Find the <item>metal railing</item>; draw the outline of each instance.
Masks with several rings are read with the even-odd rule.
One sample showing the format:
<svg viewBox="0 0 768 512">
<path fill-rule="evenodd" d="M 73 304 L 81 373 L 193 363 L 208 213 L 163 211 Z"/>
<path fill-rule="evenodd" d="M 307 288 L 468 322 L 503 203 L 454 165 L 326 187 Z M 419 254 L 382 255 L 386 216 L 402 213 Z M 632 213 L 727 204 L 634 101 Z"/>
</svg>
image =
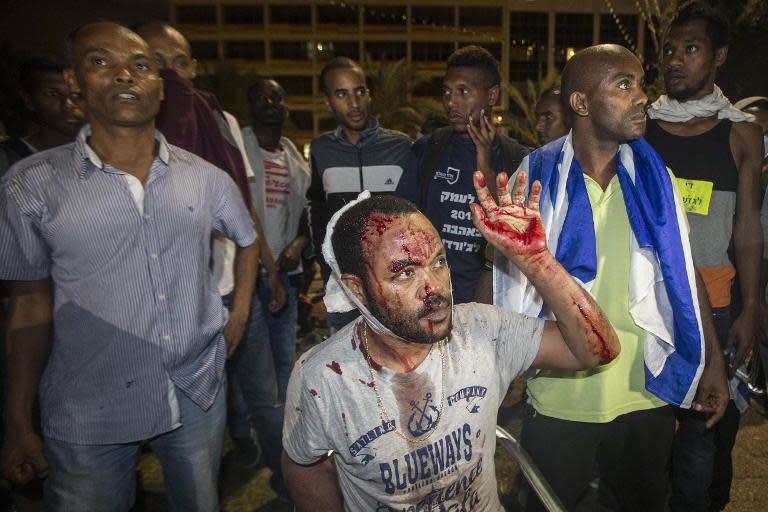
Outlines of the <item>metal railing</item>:
<svg viewBox="0 0 768 512">
<path fill-rule="evenodd" d="M 496 435 L 499 445 L 505 449 L 518 463 L 525 478 L 544 506 L 550 512 L 565 512 L 565 508 L 539 470 L 517 440 L 509 433 L 500 426 L 496 426 Z"/>
</svg>

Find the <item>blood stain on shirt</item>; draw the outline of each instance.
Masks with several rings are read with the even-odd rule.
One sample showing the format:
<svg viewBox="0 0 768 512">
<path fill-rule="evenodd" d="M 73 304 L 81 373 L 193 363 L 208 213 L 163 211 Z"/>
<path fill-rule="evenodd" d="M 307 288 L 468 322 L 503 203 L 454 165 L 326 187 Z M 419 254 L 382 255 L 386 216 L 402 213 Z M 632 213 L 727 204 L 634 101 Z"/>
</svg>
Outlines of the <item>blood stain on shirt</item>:
<svg viewBox="0 0 768 512">
<path fill-rule="evenodd" d="M 373 381 L 369 382 L 364 381 L 363 379 L 358 379 L 360 383 L 369 387 L 372 388 L 375 386 Z"/>
<path fill-rule="evenodd" d="M 326 364 L 326 368 L 327 367 L 339 375 L 342 375 L 342 370 L 338 362 L 334 361 L 333 360 L 330 364 Z"/>
</svg>

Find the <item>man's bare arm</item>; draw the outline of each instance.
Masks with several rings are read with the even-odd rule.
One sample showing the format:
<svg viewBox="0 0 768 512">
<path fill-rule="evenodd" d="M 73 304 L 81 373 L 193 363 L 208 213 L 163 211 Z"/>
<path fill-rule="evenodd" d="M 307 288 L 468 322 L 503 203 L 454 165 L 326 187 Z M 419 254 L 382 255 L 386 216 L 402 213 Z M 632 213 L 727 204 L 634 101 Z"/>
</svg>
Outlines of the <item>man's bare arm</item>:
<svg viewBox="0 0 768 512">
<path fill-rule="evenodd" d="M 527 272 L 527 276 L 557 320 L 546 322 L 539 351 L 532 365 L 533 368 L 551 368 L 584 369 L 609 363 L 619 355 L 621 348 L 618 337 L 610 322 L 588 292 L 576 282 L 549 252 L 551 260 Z"/>
<path fill-rule="evenodd" d="M 5 437 L 0 460 L 3 475 L 18 483 L 26 483 L 36 476 L 43 477 L 47 474 L 48 465 L 43 456 L 41 442 L 32 422 L 32 410 L 38 391 L 40 379 L 48 359 L 52 344 L 52 327 L 53 311 L 50 281 L 46 279 L 39 281 L 18 281 L 10 284 L 11 299 L 5 345 L 6 365 L 6 398 Z"/>
<path fill-rule="evenodd" d="M 760 218 L 760 178 L 763 146 L 760 128 L 750 123 L 735 123 L 731 133 L 731 147 L 739 170 L 736 203 L 736 215 L 734 227 L 734 249 L 741 294 L 741 312 L 732 325 L 725 349 L 727 354 L 735 345 L 736 351 L 730 363 L 731 372 L 739 367 L 752 348 L 755 340 L 755 331 L 762 303 L 759 287 L 763 245 Z"/>
<path fill-rule="evenodd" d="M 237 247 L 234 263 L 234 286 L 232 304 L 227 324 L 224 333 L 228 356 L 233 353 L 244 336 L 246 325 L 250 312 L 255 286 L 259 261 L 260 246 L 258 241 L 244 248 Z"/>
<path fill-rule="evenodd" d="M 532 366 L 539 368 L 587 368 L 608 363 L 620 353 L 619 340 L 612 326 L 592 297 L 567 272 L 547 249 L 546 238 L 538 211 L 541 188 L 539 181 L 532 185 L 527 208 L 518 203 L 513 202 L 512 197 L 524 196 L 527 177 L 525 172 L 518 173 L 511 196 L 506 172 L 497 177 L 498 206 L 485 185 L 481 172 L 475 172 L 475 186 L 480 204 L 472 204 L 473 221 L 475 226 L 490 243 L 521 270 L 535 287 L 558 321 L 549 322 L 544 331 L 539 352 Z"/>
<path fill-rule="evenodd" d="M 294 462 L 283 451 L 282 458 L 282 469 L 285 483 L 295 507 L 296 512 L 312 512 L 316 511 L 339 512 L 343 511 L 343 499 L 336 470 L 329 457 L 318 463 L 310 466 L 299 465 Z"/>
<path fill-rule="evenodd" d="M 252 210 L 252 216 L 258 236 L 258 241 L 260 249 L 259 254 L 261 262 L 267 271 L 268 287 L 270 291 L 270 301 L 267 305 L 270 311 L 276 312 L 284 307 L 286 299 L 286 293 L 278 275 L 279 270 L 275 262 L 258 216 L 254 208 Z"/>
<path fill-rule="evenodd" d="M 719 344 L 709 301 L 705 287 L 700 275 L 696 271 L 697 292 L 705 345 L 705 366 L 699 382 L 695 399 L 692 408 L 696 410 L 710 415 L 705 427 L 710 428 L 723 417 L 730 397 L 726 377 L 724 358 Z"/>
</svg>

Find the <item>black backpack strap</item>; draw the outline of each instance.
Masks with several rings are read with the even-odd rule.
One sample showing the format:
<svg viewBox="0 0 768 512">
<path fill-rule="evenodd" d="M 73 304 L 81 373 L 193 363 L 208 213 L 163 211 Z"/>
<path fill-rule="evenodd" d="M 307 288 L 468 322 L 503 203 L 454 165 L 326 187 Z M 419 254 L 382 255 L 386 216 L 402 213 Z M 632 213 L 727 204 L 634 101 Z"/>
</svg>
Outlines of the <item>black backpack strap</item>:
<svg viewBox="0 0 768 512">
<path fill-rule="evenodd" d="M 429 185 L 442 159 L 445 155 L 445 149 L 453 131 L 452 127 L 445 127 L 434 131 L 429 137 L 420 163 L 418 182 L 420 194 L 420 199 L 419 208 L 423 211 L 426 207 Z"/>
</svg>

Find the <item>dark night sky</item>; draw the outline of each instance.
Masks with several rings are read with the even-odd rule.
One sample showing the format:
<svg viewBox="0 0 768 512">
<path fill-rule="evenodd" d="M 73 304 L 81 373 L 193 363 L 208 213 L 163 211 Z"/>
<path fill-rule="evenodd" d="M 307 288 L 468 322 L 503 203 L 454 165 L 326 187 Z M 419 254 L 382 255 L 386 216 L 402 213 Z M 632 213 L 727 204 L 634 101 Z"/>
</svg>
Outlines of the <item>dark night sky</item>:
<svg viewBox="0 0 768 512">
<path fill-rule="evenodd" d="M 100 19 L 106 19 L 128 24 L 149 19 L 167 19 L 169 11 L 167 0 L 3 0 L 0 18 L 0 40 L 10 42 L 15 46 L 32 53 L 45 53 L 62 54 L 64 36 L 72 29 L 84 23 Z"/>
</svg>

